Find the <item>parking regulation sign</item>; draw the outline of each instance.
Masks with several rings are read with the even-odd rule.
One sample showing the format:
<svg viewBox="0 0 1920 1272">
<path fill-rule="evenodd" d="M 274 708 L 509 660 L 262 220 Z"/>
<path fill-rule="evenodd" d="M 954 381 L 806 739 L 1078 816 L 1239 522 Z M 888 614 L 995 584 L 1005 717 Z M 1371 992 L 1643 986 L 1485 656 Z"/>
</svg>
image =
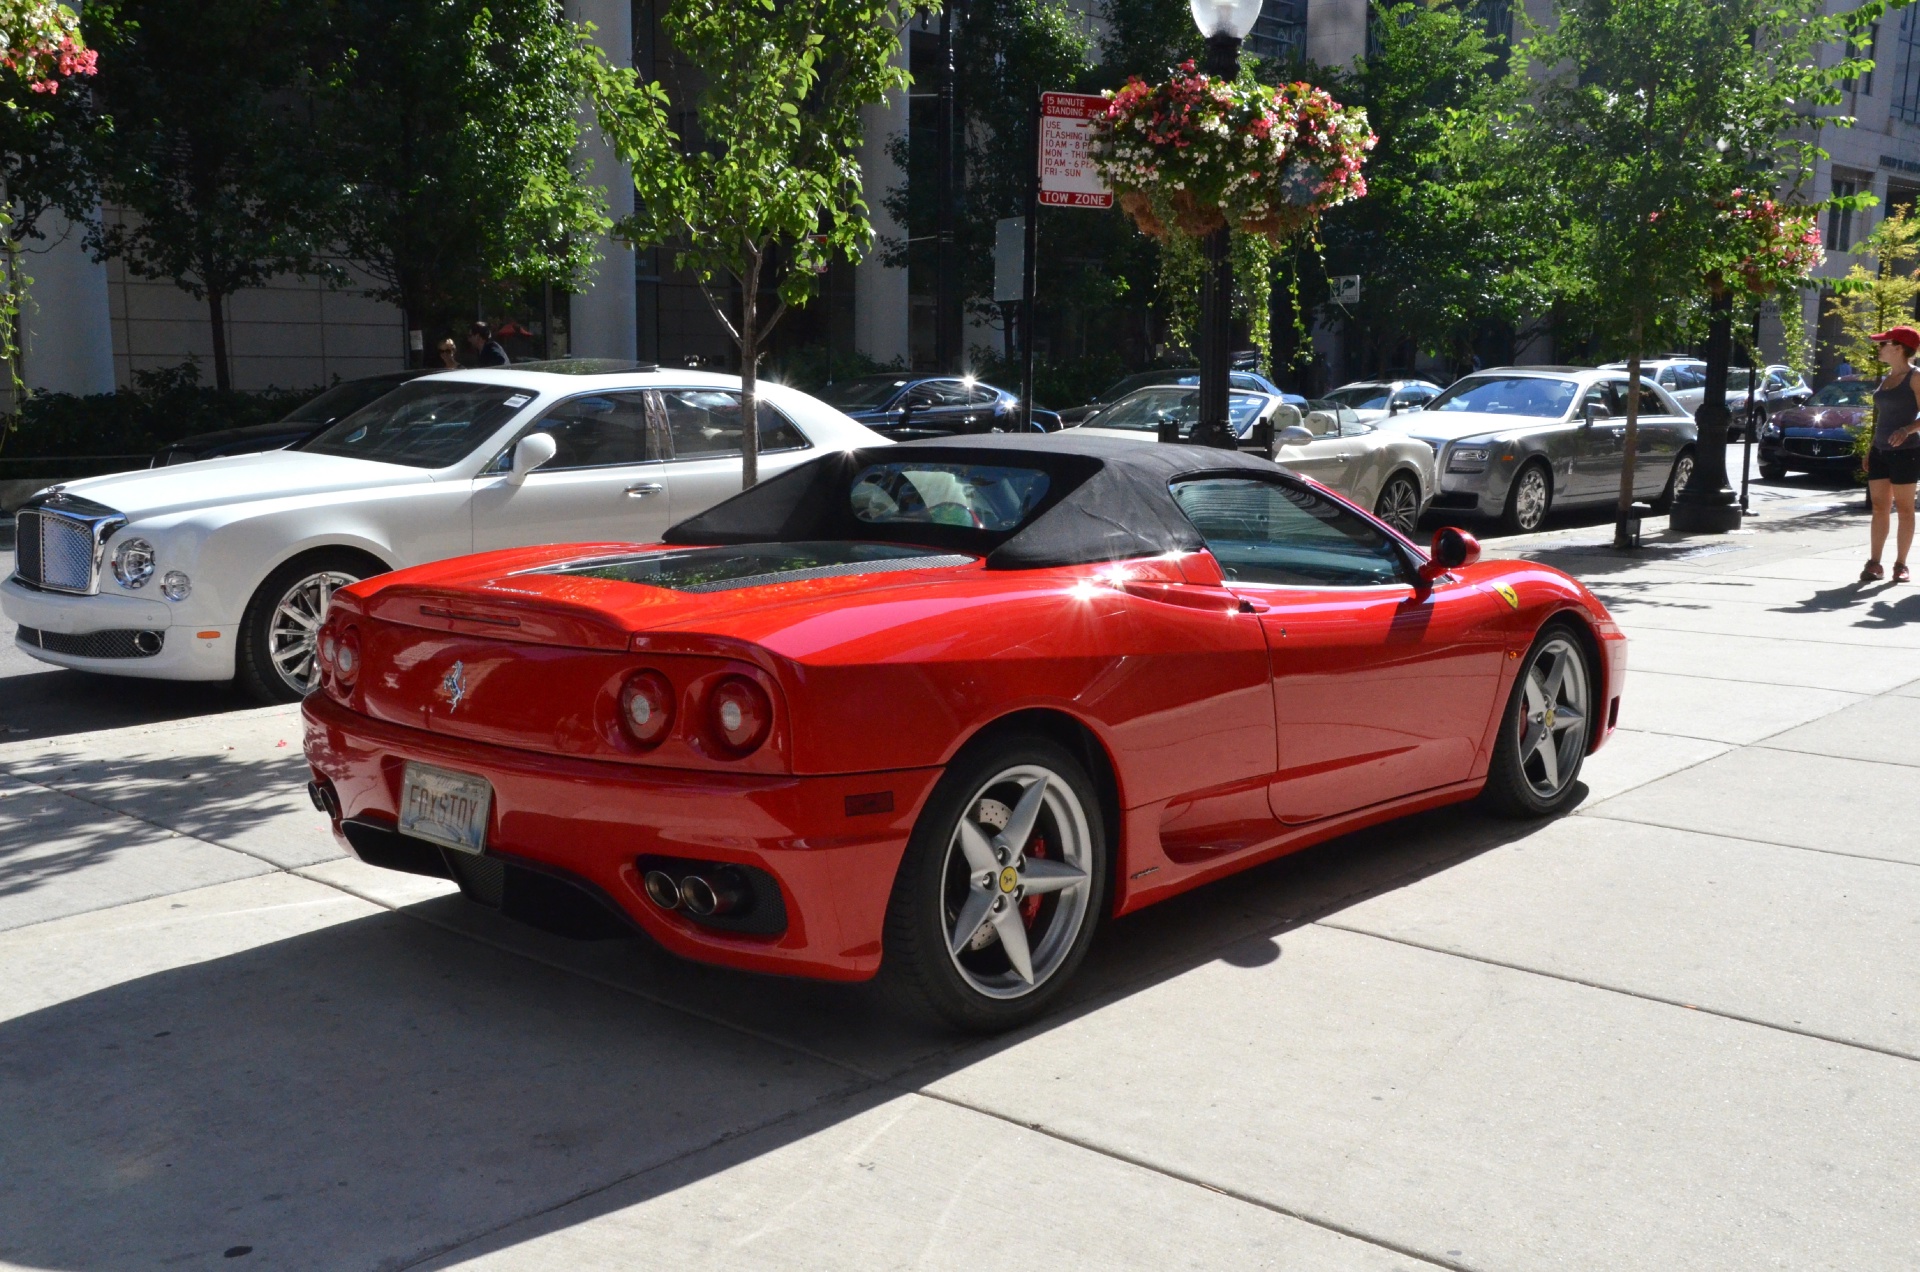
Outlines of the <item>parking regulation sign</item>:
<svg viewBox="0 0 1920 1272">
<path fill-rule="evenodd" d="M 1087 154 L 1091 120 L 1108 108 L 1106 99 L 1098 95 L 1046 91 L 1041 98 L 1038 202 L 1043 206 L 1094 208 L 1110 208 L 1114 201 L 1112 191 L 1100 180 Z"/>
</svg>

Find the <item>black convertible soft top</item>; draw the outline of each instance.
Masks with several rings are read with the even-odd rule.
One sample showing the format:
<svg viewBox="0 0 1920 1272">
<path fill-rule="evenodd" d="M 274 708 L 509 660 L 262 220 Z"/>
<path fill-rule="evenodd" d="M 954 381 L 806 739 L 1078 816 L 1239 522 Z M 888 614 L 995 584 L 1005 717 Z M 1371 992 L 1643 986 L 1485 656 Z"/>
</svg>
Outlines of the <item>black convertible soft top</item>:
<svg viewBox="0 0 1920 1272">
<path fill-rule="evenodd" d="M 1270 461 L 1235 451 L 1180 445 L 1148 444 L 1096 437 L 995 434 L 862 448 L 833 453 L 787 471 L 670 528 L 662 538 L 668 544 L 703 545 L 840 540 L 902 542 L 984 556 L 989 569 L 1022 569 L 1113 561 L 1205 548 L 1203 539 L 1173 499 L 1169 486 L 1174 480 L 1203 475 L 1247 475 L 1298 481 Z M 854 515 L 849 493 L 856 476 L 870 465 L 920 461 L 1040 469 L 1049 475 L 1048 493 L 1021 524 L 1005 533 L 950 525 L 867 523 Z"/>
</svg>

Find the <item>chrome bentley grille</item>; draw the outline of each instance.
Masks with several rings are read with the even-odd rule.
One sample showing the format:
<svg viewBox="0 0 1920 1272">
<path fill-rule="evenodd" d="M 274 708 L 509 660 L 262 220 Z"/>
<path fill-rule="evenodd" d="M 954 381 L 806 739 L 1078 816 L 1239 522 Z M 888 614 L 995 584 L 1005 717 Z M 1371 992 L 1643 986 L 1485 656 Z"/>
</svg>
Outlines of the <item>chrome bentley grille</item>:
<svg viewBox="0 0 1920 1272">
<path fill-rule="evenodd" d="M 126 518 L 113 510 L 87 500 L 56 493 L 18 511 L 16 522 L 16 579 L 36 589 L 78 594 L 96 592 L 101 551 L 108 536 L 126 523 Z"/>
</svg>

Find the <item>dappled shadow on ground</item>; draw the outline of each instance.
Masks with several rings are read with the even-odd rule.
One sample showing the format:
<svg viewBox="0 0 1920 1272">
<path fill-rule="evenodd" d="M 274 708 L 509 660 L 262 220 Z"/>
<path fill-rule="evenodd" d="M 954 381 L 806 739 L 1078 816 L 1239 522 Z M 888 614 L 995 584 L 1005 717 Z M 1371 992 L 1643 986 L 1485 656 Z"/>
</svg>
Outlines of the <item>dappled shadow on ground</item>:
<svg viewBox="0 0 1920 1272">
<path fill-rule="evenodd" d="M 620 1182 L 623 1206 L 736 1164 L 738 1137 L 754 1129 L 759 1153 L 813 1133 L 1019 1040 L 965 1040 L 891 1011 L 873 987 L 811 985 L 691 967 L 632 943 L 529 945 L 527 958 L 505 950 L 464 901 L 447 897 L 128 981 L 0 1024 L 0 1140 L 9 1163 L 0 1197 L 0 1258 L 41 1268 L 116 1269 L 210 1260 L 244 1246 L 254 1258 L 313 1267 L 398 1267 L 459 1245 L 465 1255 L 587 1220 L 613 1204 L 600 1191 Z M 1531 828 L 1441 811 L 1374 829 L 1240 875 L 1109 925 L 1071 1002 L 1026 1034 L 1041 1033 L 1211 960 L 1252 967 L 1273 961 L 1288 930 L 1506 843 Z M 656 1004 L 682 1002 L 709 1019 Z M 540 1215 L 508 1235 L 501 1225 Z"/>
</svg>

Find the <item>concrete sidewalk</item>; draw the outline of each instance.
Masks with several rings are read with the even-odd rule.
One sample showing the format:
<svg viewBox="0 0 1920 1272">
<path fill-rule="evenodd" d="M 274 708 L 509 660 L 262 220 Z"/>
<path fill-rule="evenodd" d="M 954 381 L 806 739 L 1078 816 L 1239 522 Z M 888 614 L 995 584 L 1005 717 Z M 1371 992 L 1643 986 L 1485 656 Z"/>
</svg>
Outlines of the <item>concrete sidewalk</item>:
<svg viewBox="0 0 1920 1272">
<path fill-rule="evenodd" d="M 1912 812 L 1920 762 L 1920 590 L 1854 586 L 1866 535 L 1857 495 L 1770 500 L 1750 533 L 1612 553 L 1594 527 L 1501 544 L 1586 577 L 1634 639 L 1620 735 L 1586 769 L 1587 796 L 1575 816 L 1527 827 L 1450 809 L 1355 835 L 1111 925 L 1069 1009 L 1021 1035 L 984 1044 L 897 1020 L 866 990 L 749 977 L 677 963 L 627 941 L 577 945 L 503 923 L 438 884 L 342 860 L 306 800 L 295 713 L 276 708 L 62 737 L 0 737 L 0 1262 L 89 1271 L 228 1259 L 305 1267 L 954 1267 L 1902 1269 L 1920 1264 L 1920 840 Z"/>
</svg>

